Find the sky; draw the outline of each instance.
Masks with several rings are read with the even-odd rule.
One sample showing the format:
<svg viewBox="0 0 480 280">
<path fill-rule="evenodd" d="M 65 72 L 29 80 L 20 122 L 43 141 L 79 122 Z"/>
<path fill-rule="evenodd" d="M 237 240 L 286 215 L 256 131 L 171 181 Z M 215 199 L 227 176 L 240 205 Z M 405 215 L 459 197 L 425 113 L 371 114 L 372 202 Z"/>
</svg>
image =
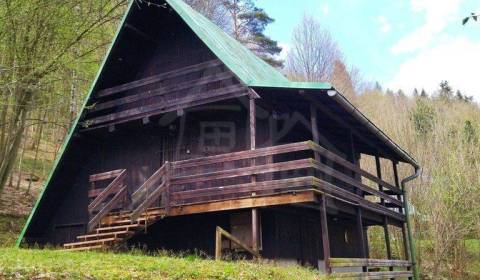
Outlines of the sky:
<svg viewBox="0 0 480 280">
<path fill-rule="evenodd" d="M 292 32 L 304 15 L 313 16 L 327 29 L 339 44 L 348 65 L 359 68 L 363 78 L 369 81 L 377 81 L 385 88 L 395 90 L 402 89 L 406 94 L 411 94 L 414 88 L 423 89 L 430 93 L 437 90 L 442 80 L 448 80 L 454 89 L 459 89 L 465 94 L 474 96 L 476 101 L 480 101 L 480 22 L 470 22 L 463 27 L 461 20 L 472 12 L 480 11 L 480 0 L 256 0 L 257 5 L 265 10 L 276 21 L 267 27 L 266 34 L 279 42 L 284 49 L 282 56 L 286 56 L 291 42 Z"/>
</svg>

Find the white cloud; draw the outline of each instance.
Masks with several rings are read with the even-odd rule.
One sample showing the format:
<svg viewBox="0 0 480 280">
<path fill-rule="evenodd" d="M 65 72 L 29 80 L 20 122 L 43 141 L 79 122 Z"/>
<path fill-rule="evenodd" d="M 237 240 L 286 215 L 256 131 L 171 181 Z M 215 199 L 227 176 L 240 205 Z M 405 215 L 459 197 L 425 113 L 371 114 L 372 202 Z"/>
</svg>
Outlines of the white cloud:
<svg viewBox="0 0 480 280">
<path fill-rule="evenodd" d="M 377 19 L 380 25 L 380 28 L 381 32 L 386 33 L 387 33 L 391 30 L 391 26 L 388 20 L 385 16 L 379 16 Z"/>
<path fill-rule="evenodd" d="M 328 15 L 330 10 L 329 11 L 329 7 L 328 4 L 324 4 L 323 6 L 322 4 L 321 11 L 324 16 L 327 16 Z"/>
<path fill-rule="evenodd" d="M 415 88 L 419 90 L 423 88 L 431 93 L 437 89 L 439 84 L 443 80 L 448 80 L 453 87 L 460 90 L 468 95 L 473 95 L 476 101 L 480 101 L 480 83 L 478 83 L 479 76 L 480 60 L 479 49 L 480 51 L 480 42 L 474 42 L 465 38 L 457 38 L 453 40 L 446 41 L 431 48 L 420 51 L 417 55 L 408 60 L 401 65 L 397 74 L 387 86 L 393 89 L 402 89 L 409 93 Z"/>
<path fill-rule="evenodd" d="M 279 42 L 278 44 L 282 49 L 281 53 L 278 56 L 278 58 L 282 60 L 286 60 L 288 53 L 290 50 L 291 49 L 290 44 L 282 42 Z"/>
<path fill-rule="evenodd" d="M 425 13 L 425 23 L 414 31 L 402 38 L 392 47 L 391 51 L 395 54 L 410 52 L 421 49 L 428 46 L 429 43 L 434 39 L 437 34 L 441 33 L 450 22 L 458 20 L 459 16 L 459 7 L 462 0 L 411 0 L 411 7 L 414 12 L 419 13 Z"/>
</svg>

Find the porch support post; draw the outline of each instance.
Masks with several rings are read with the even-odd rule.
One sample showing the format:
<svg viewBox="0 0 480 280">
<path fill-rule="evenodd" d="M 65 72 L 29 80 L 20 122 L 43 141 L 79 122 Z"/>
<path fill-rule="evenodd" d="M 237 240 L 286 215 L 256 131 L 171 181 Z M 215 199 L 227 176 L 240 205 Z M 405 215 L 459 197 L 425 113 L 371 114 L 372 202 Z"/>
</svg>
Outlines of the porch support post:
<svg viewBox="0 0 480 280">
<path fill-rule="evenodd" d="M 317 111 L 316 107 L 312 104 L 310 106 L 310 120 L 312 133 L 312 137 L 314 142 L 319 145 L 320 144 L 320 140 L 318 128 L 317 119 Z M 319 162 L 320 162 L 320 156 L 316 151 L 315 153 L 315 160 Z"/>
<path fill-rule="evenodd" d="M 380 158 L 377 153 L 375 156 L 376 169 L 377 173 L 377 177 L 380 179 L 382 179 L 381 165 Z M 383 186 L 380 184 L 378 184 L 379 191 L 382 192 L 383 192 Z M 385 201 L 382 197 L 381 199 L 381 203 L 384 207 L 385 205 Z"/>
<path fill-rule="evenodd" d="M 257 208 L 253 208 L 251 211 L 252 221 L 252 250 L 258 253 L 259 251 L 259 226 L 258 228 L 259 223 L 258 210 Z"/>
<path fill-rule="evenodd" d="M 249 121 L 250 143 L 250 149 L 255 151 L 256 147 L 256 117 L 255 98 L 252 96 L 250 96 L 249 101 Z M 259 231 L 258 224 L 259 226 L 258 212 L 258 208 L 251 208 L 252 226 L 252 247 L 253 251 L 258 252 L 259 250 Z M 252 183 L 256 183 L 256 175 L 254 174 L 251 178 Z M 251 159 L 251 165 L 254 166 L 255 164 L 255 159 Z"/>
<path fill-rule="evenodd" d="M 326 202 L 326 198 L 324 194 L 322 194 L 320 200 L 320 220 L 321 226 L 322 242 L 323 252 L 325 267 L 325 271 L 327 274 L 331 274 L 332 272 L 330 261 L 330 246 L 328 228 L 327 217 Z"/>
<path fill-rule="evenodd" d="M 406 260 L 409 260 L 410 252 L 408 240 L 407 231 L 405 223 L 404 223 L 401 228 L 402 232 L 402 238 L 405 257 Z M 400 189 L 401 188 L 400 183 L 398 171 L 398 162 L 392 160 L 392 166 L 394 174 L 394 182 L 396 187 Z M 403 201 L 404 197 L 401 196 L 403 195 L 398 194 L 397 197 L 398 200 Z M 399 213 L 404 213 L 404 209 L 403 208 L 399 208 Z"/>
<path fill-rule="evenodd" d="M 360 257 L 363 258 L 367 258 L 366 246 L 365 241 L 365 237 L 364 233 L 365 233 L 363 225 L 362 209 L 359 206 L 357 209 L 357 232 L 359 240 L 359 245 L 360 243 L 359 249 Z M 363 272 L 367 272 L 367 267 L 362 267 Z"/>
</svg>

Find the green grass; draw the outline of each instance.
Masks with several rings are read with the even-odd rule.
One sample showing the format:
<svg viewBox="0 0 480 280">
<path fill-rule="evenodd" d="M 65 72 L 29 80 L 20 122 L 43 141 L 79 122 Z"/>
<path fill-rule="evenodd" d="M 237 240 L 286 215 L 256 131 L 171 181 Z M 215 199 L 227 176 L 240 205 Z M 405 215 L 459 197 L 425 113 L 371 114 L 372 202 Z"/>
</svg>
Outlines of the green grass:
<svg viewBox="0 0 480 280">
<path fill-rule="evenodd" d="M 119 254 L 92 252 L 82 252 L 76 253 L 47 250 L 35 250 L 2 248 L 0 252 L 0 279 L 233 279 L 300 279 L 326 279 L 317 271 L 296 266 L 286 267 L 280 267 L 267 264 L 260 264 L 248 261 L 228 262 L 219 262 L 192 257 L 173 257 L 164 255 L 148 256 L 133 254 Z"/>
<path fill-rule="evenodd" d="M 25 223 L 26 218 L 13 217 L 13 216 L 0 215 L 0 247 L 10 247 L 14 245 Z"/>
</svg>

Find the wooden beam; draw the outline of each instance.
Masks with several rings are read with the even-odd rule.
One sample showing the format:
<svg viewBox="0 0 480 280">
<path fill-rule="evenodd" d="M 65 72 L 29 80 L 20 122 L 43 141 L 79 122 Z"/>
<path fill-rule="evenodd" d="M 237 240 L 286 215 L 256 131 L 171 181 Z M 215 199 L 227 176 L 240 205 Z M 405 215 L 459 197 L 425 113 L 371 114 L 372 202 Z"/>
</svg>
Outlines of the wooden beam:
<svg viewBox="0 0 480 280">
<path fill-rule="evenodd" d="M 310 119 L 312 134 L 313 141 L 317 144 L 320 145 L 320 139 L 317 121 L 317 112 L 316 108 L 312 103 L 310 106 Z M 321 160 L 319 153 L 315 151 L 314 153 L 315 155 L 315 160 L 320 162 Z"/>
<path fill-rule="evenodd" d="M 356 214 L 357 222 L 357 233 L 360 243 L 359 241 L 360 246 L 359 247 L 359 254 L 361 258 L 365 258 L 367 257 L 366 248 L 364 232 L 363 220 L 362 213 L 362 209 L 358 207 L 357 208 L 357 216 Z"/>
<path fill-rule="evenodd" d="M 393 204 L 400 206 L 402 205 L 402 202 L 390 197 L 382 192 L 376 190 L 348 176 L 330 167 L 329 167 L 322 163 L 314 162 L 314 168 L 323 173 L 329 175 L 354 187 L 367 193 L 386 199 Z M 357 193 L 355 194 L 363 198 L 364 197 Z M 383 203 L 382 206 L 386 206 Z"/>
<path fill-rule="evenodd" d="M 325 195 L 321 195 L 320 202 L 320 216 L 321 232 L 322 240 L 323 254 L 325 266 L 325 271 L 328 275 L 332 273 L 330 262 L 331 255 L 330 254 L 330 244 L 328 228 L 327 212 L 326 207 L 326 199 Z"/>
<path fill-rule="evenodd" d="M 134 120 L 140 119 L 144 117 L 158 115 L 163 113 L 172 112 L 206 104 L 217 102 L 223 100 L 231 99 L 247 95 L 249 93 L 244 88 L 234 87 L 238 89 L 233 89 L 231 87 L 212 91 L 210 91 L 169 101 L 162 101 L 128 110 L 92 119 L 87 119 L 83 122 L 85 127 L 82 131 L 94 130 L 103 127 L 120 124 Z"/>
<path fill-rule="evenodd" d="M 380 159 L 377 153 L 375 156 L 376 170 L 378 179 L 382 179 L 381 164 Z M 382 184 L 378 184 L 379 191 L 383 193 L 383 188 Z M 385 205 L 385 201 L 382 197 L 380 200 L 382 205 Z"/>
<path fill-rule="evenodd" d="M 332 267 L 358 267 L 362 266 L 375 267 L 387 267 L 391 266 L 396 267 L 408 267 L 413 266 L 411 262 L 403 260 L 392 260 L 378 259 L 356 258 L 331 258 L 331 263 Z"/>
<path fill-rule="evenodd" d="M 292 161 L 269 164 L 258 165 L 254 166 L 245 167 L 234 169 L 230 169 L 207 173 L 200 173 L 192 175 L 182 176 L 176 176 L 171 178 L 171 184 L 179 185 L 198 182 L 202 182 L 220 179 L 224 179 L 237 177 L 244 176 L 251 176 L 257 174 L 263 174 L 284 171 L 301 169 L 312 168 L 313 166 L 312 159 L 303 159 L 301 160 L 296 160 Z"/>
<path fill-rule="evenodd" d="M 216 237 L 215 256 L 215 260 L 218 260 L 217 261 L 221 260 L 222 246 L 222 236 L 226 237 L 227 238 L 251 254 L 255 257 L 260 258 L 260 254 L 255 250 L 250 248 L 234 236 L 229 233 L 220 227 L 218 225 L 216 228 Z"/>
<path fill-rule="evenodd" d="M 394 182 L 395 186 L 399 189 L 401 189 L 399 177 L 398 170 L 398 164 L 396 161 L 392 160 L 392 167 L 394 175 Z M 397 194 L 397 200 L 402 201 L 403 201 L 402 196 L 402 194 Z M 401 208 L 399 208 L 400 213 L 403 213 L 403 207 Z"/>
<path fill-rule="evenodd" d="M 316 202 L 315 192 L 311 190 L 307 190 L 303 191 L 299 191 L 292 193 L 280 194 L 273 196 L 265 196 L 245 198 L 234 200 L 219 201 L 193 205 L 177 206 L 171 208 L 170 215 L 171 216 L 189 215 L 191 214 L 212 212 L 225 211 L 239 209 L 257 208 L 278 205 Z"/>
<path fill-rule="evenodd" d="M 398 194 L 402 193 L 401 189 L 394 186 L 362 169 L 341 157 L 322 147 L 312 142 L 311 143 L 311 148 L 319 152 L 323 156 L 327 157 L 327 158 L 332 160 L 336 163 L 355 172 L 368 179 L 378 184 L 380 184 L 384 187 Z"/>
<path fill-rule="evenodd" d="M 119 170 L 115 170 L 107 172 L 95 174 L 89 176 L 89 181 L 92 182 L 100 181 L 105 180 L 112 179 L 117 177 L 125 170 L 123 169 L 117 169 Z"/>
<path fill-rule="evenodd" d="M 203 157 L 178 161 L 172 163 L 174 168 L 188 168 L 192 167 L 208 165 L 226 161 L 234 161 L 252 158 L 253 157 L 261 157 L 265 156 L 282 154 L 301 151 L 305 151 L 311 149 L 308 141 L 303 142 L 293 143 L 268 147 L 264 148 L 260 148 L 253 150 L 248 150 L 205 157 Z"/>
<path fill-rule="evenodd" d="M 193 65 L 163 73 L 145 78 L 131 82 L 119 85 L 106 89 L 98 91 L 95 96 L 96 98 L 109 96 L 114 94 L 147 85 L 178 76 L 187 74 L 198 71 L 203 71 L 209 68 L 223 65 L 224 63 L 217 59 Z"/>
<path fill-rule="evenodd" d="M 115 99 L 110 101 L 102 102 L 94 105 L 88 112 L 95 112 L 111 108 L 118 106 L 125 105 L 136 102 L 155 97 L 159 98 L 159 97 L 171 95 L 177 92 L 194 88 L 200 86 L 206 85 L 211 83 L 233 78 L 233 74 L 229 72 L 225 72 L 223 73 L 219 73 L 209 76 L 202 77 L 198 79 L 169 85 L 162 85 L 152 90 L 148 90 L 138 93 Z M 241 84 L 236 86 L 241 87 Z"/>
<path fill-rule="evenodd" d="M 252 249 L 253 251 L 258 253 L 259 251 L 259 235 L 260 237 L 259 228 L 259 215 L 258 210 L 257 208 L 253 208 L 251 209 L 252 227 Z"/>
</svg>

